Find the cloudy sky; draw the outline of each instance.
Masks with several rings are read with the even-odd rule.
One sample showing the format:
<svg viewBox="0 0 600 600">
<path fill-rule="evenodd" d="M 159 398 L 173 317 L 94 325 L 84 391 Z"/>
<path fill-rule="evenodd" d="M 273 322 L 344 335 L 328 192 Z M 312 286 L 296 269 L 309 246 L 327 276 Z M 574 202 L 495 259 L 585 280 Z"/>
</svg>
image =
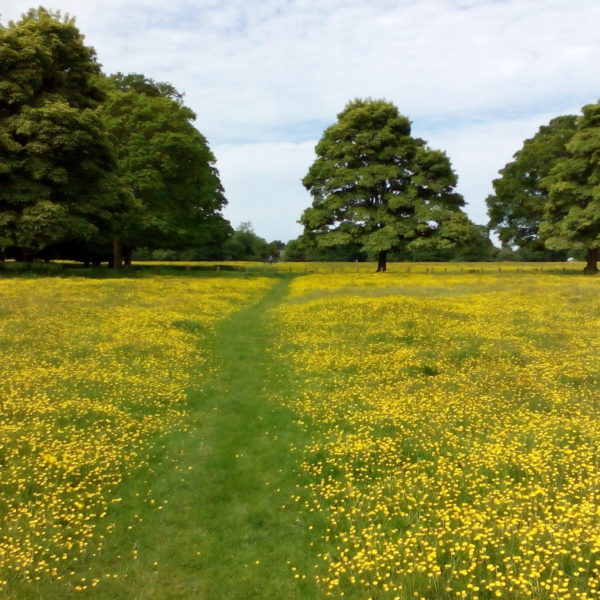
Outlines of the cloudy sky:
<svg viewBox="0 0 600 600">
<path fill-rule="evenodd" d="M 314 157 L 314 145 L 349 100 L 358 97 L 386 98 L 413 121 L 413 134 L 447 152 L 459 176 L 459 190 L 464 196 L 472 220 L 486 223 L 485 197 L 491 190 L 491 181 L 523 143 L 554 116 L 579 112 L 582 106 L 600 99 L 600 1 L 594 0 L 283 0 L 45 0 L 44 6 L 74 15 L 87 43 L 94 47 L 105 72 L 139 72 L 158 80 L 171 82 L 185 94 L 186 103 L 198 114 L 196 126 L 209 140 L 230 203 L 224 214 L 235 225 L 250 220 L 259 236 L 287 241 L 302 232 L 296 221 L 311 199 L 300 183 Z M 41 1 L 0 0 L 0 22 L 5 24 Z"/>
</svg>

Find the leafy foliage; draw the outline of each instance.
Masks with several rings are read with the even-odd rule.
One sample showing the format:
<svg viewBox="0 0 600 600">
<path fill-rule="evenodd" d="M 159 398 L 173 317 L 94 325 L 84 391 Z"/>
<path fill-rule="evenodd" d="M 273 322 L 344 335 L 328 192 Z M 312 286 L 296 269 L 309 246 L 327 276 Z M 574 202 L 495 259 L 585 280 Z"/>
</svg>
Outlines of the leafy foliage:
<svg viewBox="0 0 600 600">
<path fill-rule="evenodd" d="M 0 28 L 0 172 L 0 251 L 17 245 L 26 256 L 56 242 L 79 238 L 86 239 L 105 227 L 113 215 L 123 210 L 127 200 L 120 192 L 114 175 L 115 161 L 111 145 L 95 109 L 104 96 L 93 80 L 99 71 L 93 49 L 86 47 L 72 19 L 39 8 L 26 13 L 21 20 Z"/>
<path fill-rule="evenodd" d="M 239 260 L 262 261 L 273 255 L 274 248 L 271 247 L 265 239 L 257 235 L 254 231 L 251 223 L 245 222 L 239 225 L 231 236 L 224 244 L 222 250 L 222 255 L 225 260 Z"/>
<path fill-rule="evenodd" d="M 110 80 L 120 91 L 133 91 L 151 97 L 161 97 L 170 98 L 183 107 L 183 94 L 178 91 L 175 87 L 166 82 L 158 82 L 141 74 L 134 73 L 124 74 L 119 72 L 110 76 Z"/>
<path fill-rule="evenodd" d="M 118 227 L 118 232 L 126 246 L 176 249 L 222 241 L 230 232 L 229 225 L 219 213 L 226 202 L 213 155 L 204 136 L 196 130 L 192 123 L 196 115 L 181 103 L 182 96 L 171 85 L 148 80 L 140 75 L 123 76 L 117 73 L 108 83 L 108 97 L 101 111 L 105 125 L 113 140 L 117 155 L 118 174 L 122 184 L 131 191 L 136 201 L 135 207 L 126 215 Z"/>
<path fill-rule="evenodd" d="M 577 123 L 577 130 L 567 145 L 568 154 L 555 163 L 549 174 L 542 183 L 548 189 L 548 199 L 544 208 L 543 221 L 540 227 L 540 233 L 545 239 L 546 246 L 559 250 L 587 250 L 587 271 L 597 271 L 598 250 L 600 246 L 600 103 L 583 107 L 583 113 Z"/>
<path fill-rule="evenodd" d="M 549 193 L 542 183 L 557 162 L 568 155 L 567 144 L 575 132 L 577 124 L 577 117 L 570 115 L 553 118 L 548 125 L 542 126 L 532 138 L 525 140 L 522 149 L 515 153 L 514 160 L 506 165 L 500 172 L 501 176 L 493 181 L 495 193 L 486 199 L 490 219 L 489 227 L 495 231 L 504 245 L 517 245 L 535 252 L 544 251 L 544 246 L 539 234 L 539 228 Z M 547 249 L 545 259 L 565 258 L 564 253 L 551 255 Z"/>
<path fill-rule="evenodd" d="M 364 250 L 378 253 L 381 270 L 385 270 L 386 252 L 403 247 L 415 248 L 436 246 L 449 247 L 469 233 L 470 223 L 460 208 L 464 203 L 462 197 L 453 191 L 457 180 L 447 156 L 442 152 L 428 148 L 423 140 L 411 136 L 410 121 L 392 104 L 382 100 L 357 100 L 349 103 L 338 116 L 338 121 L 326 130 L 316 147 L 317 158 L 302 181 L 313 197 L 313 205 L 303 213 L 300 221 L 308 232 L 315 234 L 321 246 L 337 246 L 357 241 Z"/>
<path fill-rule="evenodd" d="M 363 261 L 367 259 L 367 253 L 363 251 L 358 243 L 354 242 L 332 246 L 323 246 L 319 245 L 315 235 L 309 232 L 305 232 L 287 244 L 285 251 L 285 260 L 290 261 L 321 261 L 323 262 L 336 261 L 346 262 Z"/>
</svg>

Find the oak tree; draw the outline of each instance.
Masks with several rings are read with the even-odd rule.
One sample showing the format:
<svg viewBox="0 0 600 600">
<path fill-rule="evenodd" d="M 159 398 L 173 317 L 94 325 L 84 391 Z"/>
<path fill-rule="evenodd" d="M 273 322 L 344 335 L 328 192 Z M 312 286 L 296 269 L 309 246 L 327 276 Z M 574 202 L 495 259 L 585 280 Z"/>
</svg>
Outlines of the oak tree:
<svg viewBox="0 0 600 600">
<path fill-rule="evenodd" d="M 577 118 L 571 114 L 554 118 L 546 125 L 542 126 L 534 136 L 524 141 L 522 148 L 514 154 L 513 159 L 500 172 L 500 177 L 492 181 L 495 193 L 487 197 L 489 221 L 488 227 L 496 232 L 504 247 L 517 246 L 550 258 L 565 258 L 564 252 L 551 254 L 540 237 L 539 230 L 548 197 L 548 192 L 543 182 L 558 161 L 568 156 L 567 144 L 574 135 L 577 125 Z"/>
<path fill-rule="evenodd" d="M 547 247 L 558 250 L 584 250 L 586 254 L 585 272 L 598 272 L 597 264 L 600 245 L 600 103 L 584 106 L 582 113 L 578 118 L 576 131 L 566 146 L 567 154 L 555 163 L 543 183 L 548 192 L 548 196 L 540 226 L 540 234 L 544 239 Z"/>
<path fill-rule="evenodd" d="M 315 235 L 320 246 L 343 246 L 353 242 L 366 251 L 377 253 L 379 271 L 385 271 L 388 252 L 398 248 L 450 247 L 472 231 L 470 222 L 461 209 L 465 200 L 454 190 L 457 178 L 445 153 L 429 148 L 423 140 L 412 136 L 410 121 L 391 103 L 383 100 L 357 99 L 348 104 L 338 116 L 337 122 L 326 129 L 316 148 L 317 157 L 302 182 L 313 197 L 312 206 L 305 210 L 300 220 L 307 232 Z"/>
<path fill-rule="evenodd" d="M 230 235 L 231 228 L 220 212 L 227 202 L 215 163 L 215 159 L 206 139 L 192 124 L 197 115 L 182 103 L 182 96 L 169 84 L 157 82 L 137 74 L 124 75 L 118 74 L 105 81 L 107 99 L 101 110 L 102 118 L 116 149 L 119 183 L 132 192 L 136 205 L 119 221 L 116 251 L 119 255 L 121 243 L 125 260 L 129 259 L 133 248 L 157 248 L 174 250 L 220 243 Z"/>
<path fill-rule="evenodd" d="M 108 226 L 113 216 L 123 209 L 127 199 L 120 193 L 114 174 L 116 164 L 112 148 L 99 117 L 95 110 L 104 95 L 94 82 L 99 69 L 93 48 L 87 47 L 72 18 L 40 8 L 31 10 L 19 20 L 0 27 L 0 252 L 12 247 L 23 259 L 30 259 L 44 248 L 73 239 L 89 238 Z"/>
</svg>

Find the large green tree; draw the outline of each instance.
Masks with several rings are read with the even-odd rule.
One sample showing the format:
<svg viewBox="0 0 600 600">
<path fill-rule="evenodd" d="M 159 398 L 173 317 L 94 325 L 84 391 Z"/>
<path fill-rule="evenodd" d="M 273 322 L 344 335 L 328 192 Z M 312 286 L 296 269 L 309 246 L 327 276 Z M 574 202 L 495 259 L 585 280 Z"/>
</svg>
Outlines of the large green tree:
<svg viewBox="0 0 600 600">
<path fill-rule="evenodd" d="M 204 136 L 192 125 L 196 117 L 192 110 L 183 105 L 182 96 L 169 84 L 157 82 L 137 74 L 126 75 L 118 74 L 104 82 L 108 97 L 101 110 L 102 117 L 116 149 L 119 179 L 122 186 L 131 191 L 136 201 L 135 207 L 121 219 L 115 246 L 115 263 L 120 263 L 120 244 L 124 249 L 125 258 L 135 247 L 180 249 L 221 243 L 232 232 L 229 224 L 220 213 L 226 201 L 213 155 Z"/>
<path fill-rule="evenodd" d="M 509 247 L 516 245 L 531 252 L 542 255 L 548 259 L 566 259 L 564 252 L 553 252 L 544 247 L 544 243 L 539 234 L 539 230 L 549 193 L 542 182 L 557 162 L 568 156 L 567 144 L 574 135 L 577 125 L 577 116 L 567 115 L 554 118 L 546 125 L 542 126 L 534 136 L 523 143 L 523 147 L 513 156 L 514 160 L 508 163 L 500 172 L 500 177 L 493 181 L 495 193 L 487 197 L 489 228 L 496 232 L 504 246 Z"/>
<path fill-rule="evenodd" d="M 326 129 L 316 148 L 317 157 L 302 182 L 313 197 L 312 207 L 306 209 L 300 220 L 306 232 L 314 234 L 321 246 L 337 246 L 356 242 L 366 251 L 377 253 L 379 271 L 385 271 L 388 251 L 401 248 L 450 247 L 472 231 L 470 222 L 460 208 L 465 202 L 454 190 L 457 180 L 447 156 L 441 151 L 430 149 L 423 140 L 411 136 L 411 124 L 392 103 L 382 100 L 358 99 L 349 103 L 339 115 L 336 123 Z"/>
<path fill-rule="evenodd" d="M 600 245 L 600 103 L 584 106 L 582 115 L 577 119 L 577 130 L 566 146 L 567 154 L 555 163 L 547 176 L 542 182 L 548 193 L 548 198 L 544 208 L 543 219 L 540 226 L 540 234 L 544 239 L 547 247 L 558 250 L 583 250 L 587 253 L 586 272 L 598 272 L 597 264 Z"/>
<path fill-rule="evenodd" d="M 70 240 L 91 238 L 100 231 L 109 227 L 114 215 L 122 211 L 127 203 L 127 195 L 122 192 L 114 175 L 115 159 L 112 148 L 96 110 L 104 95 L 94 82 L 99 70 L 93 49 L 86 46 L 72 18 L 40 8 L 28 12 L 18 21 L 0 27 L 0 255 L 7 248 L 17 249 L 23 258 L 30 258 L 49 246 Z"/>
</svg>

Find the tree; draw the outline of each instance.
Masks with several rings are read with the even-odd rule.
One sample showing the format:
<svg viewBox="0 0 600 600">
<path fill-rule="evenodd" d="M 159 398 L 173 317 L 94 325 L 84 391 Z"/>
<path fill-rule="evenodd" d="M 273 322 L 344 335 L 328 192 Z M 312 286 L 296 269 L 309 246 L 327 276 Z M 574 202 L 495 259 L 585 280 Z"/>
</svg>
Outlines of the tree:
<svg viewBox="0 0 600 600">
<path fill-rule="evenodd" d="M 84 45 L 82 36 L 71 18 L 39 8 L 28 12 L 18 21 L 0 27 L 0 243 L 0 255 L 9 247 L 19 250 L 21 257 L 28 259 L 49 246 L 74 239 L 86 239 L 107 228 L 114 216 L 125 208 L 128 198 L 122 192 L 114 175 L 115 159 L 111 145 L 95 110 L 104 95 L 93 81 L 99 70 L 93 49 Z"/>
<path fill-rule="evenodd" d="M 557 250 L 586 250 L 586 272 L 597 272 L 598 250 L 600 246 L 600 103 L 584 106 L 583 113 L 577 120 L 577 130 L 566 146 L 567 154 L 555 163 L 542 184 L 548 192 L 548 198 L 544 208 L 543 219 L 540 226 L 540 234 L 544 239 L 547 247 Z"/>
<path fill-rule="evenodd" d="M 280 240 L 274 240 L 268 243 L 268 254 L 274 261 L 278 261 L 282 255 L 286 248 L 286 244 Z"/>
<path fill-rule="evenodd" d="M 514 154 L 514 160 L 506 165 L 500 172 L 501 176 L 493 181 L 495 193 L 486 199 L 489 217 L 489 228 L 496 231 L 503 245 L 508 246 L 516 245 L 550 260 L 563 260 L 567 257 L 564 252 L 554 252 L 546 249 L 539 234 L 539 230 L 549 193 L 542 183 L 557 162 L 568 156 L 567 145 L 575 133 L 577 125 L 577 116 L 567 115 L 553 118 L 548 125 L 542 126 L 532 138 L 525 140 L 522 148 Z"/>
<path fill-rule="evenodd" d="M 490 240 L 488 231 L 486 226 L 472 224 L 470 233 L 450 248 L 438 248 L 434 247 L 418 248 L 398 256 L 399 259 L 406 260 L 432 262 L 440 261 L 444 262 L 449 261 L 474 261 L 481 262 L 494 260 L 498 250 Z"/>
<path fill-rule="evenodd" d="M 363 251 L 358 243 L 352 242 L 343 245 L 331 246 L 319 246 L 315 234 L 306 232 L 287 243 L 284 255 L 286 261 L 296 261 L 300 262 L 309 261 L 332 262 L 346 262 L 365 261 L 367 258 L 367 253 Z"/>
<path fill-rule="evenodd" d="M 223 255 L 225 260 L 244 261 L 262 261 L 266 260 L 272 250 L 266 240 L 255 233 L 251 222 L 243 222 L 236 229 L 233 234 L 223 245 Z"/>
<path fill-rule="evenodd" d="M 168 83 L 158 83 L 137 74 L 125 76 L 118 74 L 105 82 L 108 97 L 101 110 L 103 120 L 116 148 L 118 173 L 121 184 L 133 193 L 136 204 L 121 220 L 117 228 L 115 252 L 118 258 L 120 244 L 124 247 L 126 263 L 133 248 L 142 247 L 176 250 L 221 243 L 230 235 L 231 228 L 220 212 L 226 202 L 213 155 L 204 136 L 194 128 L 192 123 L 196 117 L 192 110 L 182 105 L 182 96 Z"/>
<path fill-rule="evenodd" d="M 453 191 L 457 179 L 445 154 L 427 147 L 423 140 L 412 137 L 410 123 L 393 104 L 382 100 L 358 99 L 349 103 L 339 115 L 336 123 L 326 129 L 316 148 L 317 157 L 302 182 L 313 197 L 312 207 L 305 210 L 300 220 L 307 232 L 315 234 L 320 246 L 336 246 L 357 242 L 365 251 L 377 253 L 378 271 L 386 271 L 387 253 L 392 249 L 441 246 L 451 247 L 467 233 L 469 221 L 460 208 L 464 203 L 462 197 Z"/>
</svg>

